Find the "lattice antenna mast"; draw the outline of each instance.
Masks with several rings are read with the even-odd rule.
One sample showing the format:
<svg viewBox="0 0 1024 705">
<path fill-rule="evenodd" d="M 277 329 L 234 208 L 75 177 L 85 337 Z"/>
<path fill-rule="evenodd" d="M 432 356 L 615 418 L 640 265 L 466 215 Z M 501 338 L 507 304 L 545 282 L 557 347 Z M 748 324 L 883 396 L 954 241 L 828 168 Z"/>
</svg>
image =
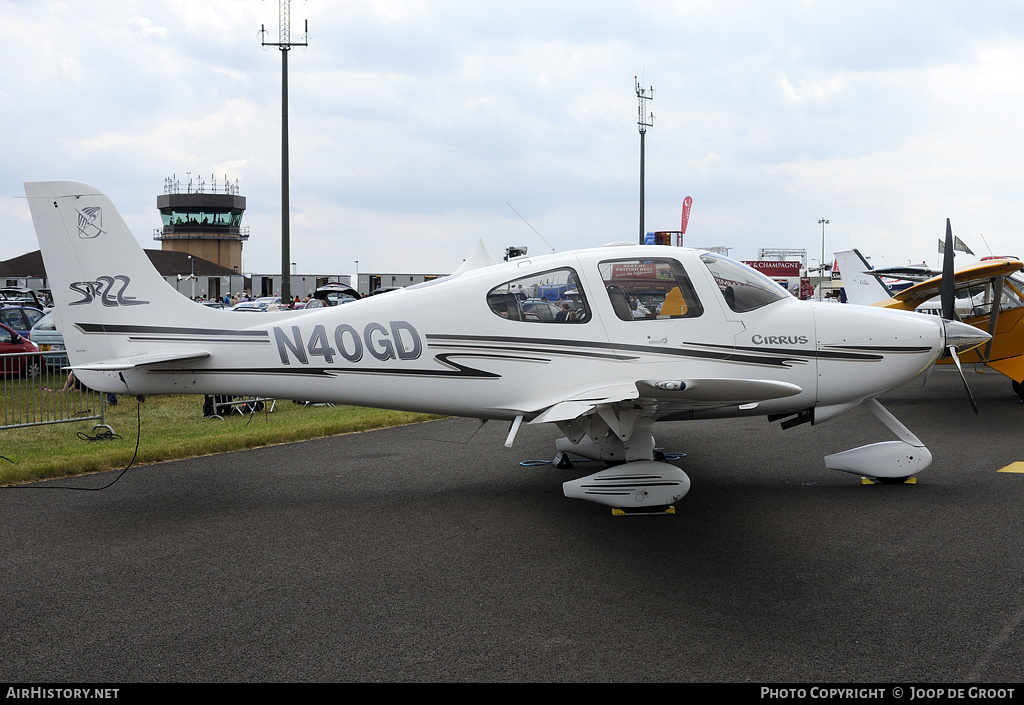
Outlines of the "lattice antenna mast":
<svg viewBox="0 0 1024 705">
<path fill-rule="evenodd" d="M 308 47 L 308 20 L 305 21 L 304 33 L 300 42 L 292 42 L 290 30 L 290 0 L 279 0 L 279 42 L 267 42 L 265 25 L 261 25 L 262 43 L 263 47 L 274 46 L 280 48 L 282 59 L 282 196 L 281 200 L 282 216 L 281 241 L 282 247 L 281 272 L 281 301 L 289 301 L 291 297 L 290 282 L 291 271 L 290 269 L 289 168 L 288 117 L 288 52 L 294 46 Z"/>
<path fill-rule="evenodd" d="M 647 101 L 654 99 L 654 87 L 642 88 L 636 76 L 634 77 L 636 94 L 638 99 L 638 125 L 640 137 L 640 196 L 639 229 L 639 244 L 645 244 L 645 226 L 644 222 L 645 206 L 645 137 L 647 128 L 653 126 L 654 113 L 648 114 Z"/>
</svg>

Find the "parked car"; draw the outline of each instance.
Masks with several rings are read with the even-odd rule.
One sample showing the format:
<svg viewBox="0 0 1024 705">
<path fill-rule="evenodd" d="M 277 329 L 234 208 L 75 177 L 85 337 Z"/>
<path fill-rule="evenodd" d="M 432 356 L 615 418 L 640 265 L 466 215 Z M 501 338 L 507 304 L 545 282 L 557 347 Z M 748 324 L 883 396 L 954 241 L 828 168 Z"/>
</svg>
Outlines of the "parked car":
<svg viewBox="0 0 1024 705">
<path fill-rule="evenodd" d="M 7 305 L 26 306 L 41 310 L 45 310 L 52 307 L 52 300 L 48 304 L 45 300 L 41 300 L 38 294 L 31 289 L 22 287 L 0 287 L 0 305 Z"/>
<path fill-rule="evenodd" d="M 269 304 L 256 301 L 248 301 L 244 302 L 241 302 L 235 305 L 230 309 L 231 311 L 250 312 L 265 312 L 268 310 Z"/>
<path fill-rule="evenodd" d="M 231 311 L 251 312 L 262 312 L 282 310 L 286 310 L 280 303 L 280 299 L 274 299 L 273 296 L 252 301 L 241 302 L 230 308 Z"/>
<path fill-rule="evenodd" d="M 19 306 L 2 306 L 0 309 L 0 323 L 19 333 L 19 335 L 26 337 L 30 337 L 30 330 L 44 315 L 42 310 L 34 308 Z"/>
<path fill-rule="evenodd" d="M 536 321 L 551 322 L 556 320 L 556 317 L 560 309 L 553 303 L 544 299 L 528 299 L 520 303 L 523 314 L 523 320 L 530 321 Z"/>
<path fill-rule="evenodd" d="M 38 377 L 42 369 L 42 359 L 38 356 L 31 357 L 6 357 L 0 358 L 0 375 L 18 375 L 31 378 Z M 31 340 L 5 325 L 0 324 L 0 354 L 19 353 L 37 353 L 39 349 Z"/>
<path fill-rule="evenodd" d="M 64 343 L 62 332 L 56 329 L 56 321 L 54 313 L 50 312 L 39 319 L 30 332 L 30 338 L 42 352 L 52 352 L 57 354 L 42 356 L 48 369 L 53 369 L 63 367 L 69 364 Z"/>
<path fill-rule="evenodd" d="M 51 289 L 44 288 L 38 290 L 38 297 L 44 311 L 54 308 L 55 304 L 53 300 Z"/>
<path fill-rule="evenodd" d="M 354 289 L 346 285 L 338 283 L 329 283 L 320 287 L 313 293 L 310 301 L 306 303 L 305 309 L 326 306 L 334 306 L 352 302 L 361 298 L 358 292 Z"/>
</svg>

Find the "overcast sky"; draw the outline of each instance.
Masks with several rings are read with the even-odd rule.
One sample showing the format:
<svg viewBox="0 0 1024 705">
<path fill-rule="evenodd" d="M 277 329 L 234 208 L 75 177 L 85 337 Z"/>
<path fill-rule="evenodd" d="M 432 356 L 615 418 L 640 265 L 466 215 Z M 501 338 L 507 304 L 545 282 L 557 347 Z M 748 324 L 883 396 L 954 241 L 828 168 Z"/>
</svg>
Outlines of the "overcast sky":
<svg viewBox="0 0 1024 705">
<path fill-rule="evenodd" d="M 938 260 L 936 245 L 948 216 L 955 232 L 977 253 L 1024 255 L 1024 126 L 1024 6 L 1021 2 L 741 0 L 688 1 L 296 0 L 291 9 L 292 41 L 300 41 L 308 19 L 309 47 L 289 52 L 292 258 L 301 274 L 363 271 L 448 273 L 482 240 L 497 260 L 508 245 L 525 244 L 533 254 L 549 248 L 506 204 L 510 204 L 560 251 L 638 238 L 640 140 L 634 77 L 654 90 L 654 123 L 646 135 L 646 230 L 679 228 L 682 199 L 694 198 L 685 244 L 726 247 L 739 259 L 755 259 L 759 248 L 806 248 L 810 259 L 820 259 L 824 217 L 826 252 L 857 246 L 879 266 Z M 280 270 L 280 179 L 281 51 L 260 47 L 260 25 L 278 41 L 278 0 L 0 0 L 0 260 L 38 249 L 21 182 L 62 178 L 86 181 L 109 195 L 145 248 L 158 248 L 156 200 L 167 176 L 238 180 L 251 236 L 242 253 L 246 274 Z"/>
</svg>

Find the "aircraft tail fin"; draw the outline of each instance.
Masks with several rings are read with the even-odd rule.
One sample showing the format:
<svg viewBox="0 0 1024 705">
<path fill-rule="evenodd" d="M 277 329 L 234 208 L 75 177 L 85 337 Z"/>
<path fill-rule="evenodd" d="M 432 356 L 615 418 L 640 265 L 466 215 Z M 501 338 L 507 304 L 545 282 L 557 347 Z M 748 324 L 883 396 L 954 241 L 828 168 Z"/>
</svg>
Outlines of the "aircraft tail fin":
<svg viewBox="0 0 1024 705">
<path fill-rule="evenodd" d="M 198 305 L 179 294 L 160 275 L 109 199 L 92 186 L 74 181 L 25 182 L 25 189 L 48 278 L 61 323 L 71 366 L 80 367 L 100 361 L 142 354 L 151 354 L 166 347 L 166 341 L 146 340 L 143 330 L 152 325 L 188 327 L 215 323 L 217 312 Z M 130 344 L 128 330 L 137 335 Z"/>
<path fill-rule="evenodd" d="M 877 276 L 871 273 L 872 267 L 857 249 L 834 253 L 836 258 L 848 301 L 855 304 L 870 305 L 887 300 L 892 297 L 892 293 L 881 281 Z"/>
</svg>

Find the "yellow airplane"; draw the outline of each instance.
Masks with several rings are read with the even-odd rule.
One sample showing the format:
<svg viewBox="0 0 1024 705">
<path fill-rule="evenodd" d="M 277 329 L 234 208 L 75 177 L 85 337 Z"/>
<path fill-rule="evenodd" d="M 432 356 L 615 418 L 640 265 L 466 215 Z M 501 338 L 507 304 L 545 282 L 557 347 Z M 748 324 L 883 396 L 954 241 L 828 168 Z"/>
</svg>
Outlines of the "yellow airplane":
<svg viewBox="0 0 1024 705">
<path fill-rule="evenodd" d="M 988 366 L 1011 379 L 1013 391 L 1024 401 L 1024 275 L 1024 262 L 1014 258 L 993 257 L 952 271 L 952 250 L 951 233 L 947 220 L 947 241 L 944 248 L 945 260 L 943 269 L 953 273 L 930 277 L 897 293 L 890 291 L 878 277 L 891 276 L 914 277 L 912 268 L 873 269 L 857 250 L 835 253 L 849 302 L 879 307 L 913 311 L 959 320 L 989 333 L 993 337 L 986 344 L 957 354 L 961 363 Z M 949 356 L 940 359 L 936 364 L 948 364 L 955 361 Z"/>
</svg>

